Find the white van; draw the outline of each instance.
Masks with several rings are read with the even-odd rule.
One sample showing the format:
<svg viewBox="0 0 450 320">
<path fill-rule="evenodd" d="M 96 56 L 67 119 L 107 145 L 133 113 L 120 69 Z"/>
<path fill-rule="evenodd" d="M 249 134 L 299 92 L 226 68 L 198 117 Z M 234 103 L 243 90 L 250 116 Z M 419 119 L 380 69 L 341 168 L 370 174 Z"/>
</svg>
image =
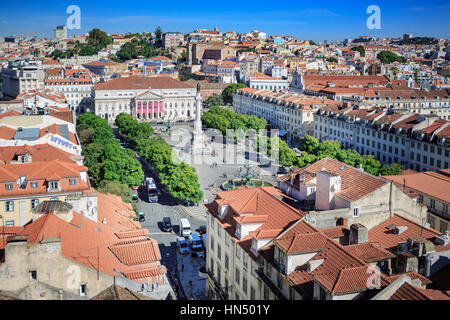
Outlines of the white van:
<svg viewBox="0 0 450 320">
<path fill-rule="evenodd" d="M 188 219 L 184 218 L 182 218 L 181 220 L 180 218 L 181 227 L 180 225 L 181 231 L 181 235 L 186 238 L 192 233 L 191 227 L 189 222 Z"/>
</svg>

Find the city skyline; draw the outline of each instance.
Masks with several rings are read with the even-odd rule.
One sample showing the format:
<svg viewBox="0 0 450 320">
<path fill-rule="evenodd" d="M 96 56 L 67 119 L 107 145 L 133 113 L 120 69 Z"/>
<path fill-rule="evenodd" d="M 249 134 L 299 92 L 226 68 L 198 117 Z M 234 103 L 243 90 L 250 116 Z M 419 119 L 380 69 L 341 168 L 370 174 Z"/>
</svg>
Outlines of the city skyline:
<svg viewBox="0 0 450 320">
<path fill-rule="evenodd" d="M 35 36 L 50 38 L 56 25 L 65 24 L 68 17 L 66 10 L 73 3 L 81 8 L 81 30 L 68 30 L 68 36 L 85 34 L 93 28 L 100 28 L 108 33 L 143 32 L 152 32 L 159 25 L 163 31 L 177 31 L 188 33 L 198 28 L 212 29 L 218 27 L 220 31 L 250 32 L 255 29 L 271 35 L 291 35 L 300 39 L 310 39 L 316 41 L 353 39 L 362 35 L 368 35 L 376 38 L 399 37 L 405 33 L 411 33 L 415 36 L 425 36 L 447 38 L 450 33 L 450 22 L 445 18 L 450 6 L 446 1 L 435 0 L 426 2 L 422 1 L 401 1 L 393 3 L 388 1 L 364 1 L 340 4 L 326 1 L 319 5 L 310 5 L 303 2 L 289 2 L 284 9 L 274 10 L 268 1 L 241 3 L 236 9 L 213 4 L 206 7 L 200 5 L 194 6 L 187 3 L 176 2 L 169 9 L 165 4 L 155 3 L 124 3 L 117 1 L 108 2 L 107 7 L 105 1 L 88 2 L 84 1 L 62 1 L 57 4 L 47 1 L 36 3 L 29 1 L 2 4 L 2 9 L 0 14 L 1 36 L 18 35 L 30 36 L 32 30 Z M 370 5 L 378 5 L 381 10 L 381 29 L 369 30 L 365 23 L 370 15 L 365 12 Z"/>
</svg>

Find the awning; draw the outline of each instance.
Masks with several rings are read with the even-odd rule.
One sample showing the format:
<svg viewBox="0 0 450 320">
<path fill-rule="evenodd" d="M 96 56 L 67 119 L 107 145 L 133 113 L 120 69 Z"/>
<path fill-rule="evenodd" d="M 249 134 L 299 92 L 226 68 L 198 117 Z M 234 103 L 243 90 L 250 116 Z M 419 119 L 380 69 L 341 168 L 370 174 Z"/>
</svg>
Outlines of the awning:
<svg viewBox="0 0 450 320">
<path fill-rule="evenodd" d="M 287 135 L 287 132 L 283 130 L 280 130 L 279 132 L 279 136 L 283 136 Z"/>
</svg>

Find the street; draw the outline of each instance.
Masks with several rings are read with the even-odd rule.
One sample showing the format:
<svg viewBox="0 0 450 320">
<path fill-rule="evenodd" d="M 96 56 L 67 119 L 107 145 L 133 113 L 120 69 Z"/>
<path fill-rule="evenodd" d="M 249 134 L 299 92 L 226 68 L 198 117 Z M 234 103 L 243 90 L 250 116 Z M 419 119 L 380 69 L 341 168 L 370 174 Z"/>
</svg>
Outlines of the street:
<svg viewBox="0 0 450 320">
<path fill-rule="evenodd" d="M 160 183 L 156 176 L 152 171 L 150 166 L 145 159 L 138 156 L 137 157 L 141 164 L 146 177 L 153 177 L 160 192 L 160 195 L 157 203 L 148 203 L 146 196 L 143 192 L 139 192 L 139 199 L 137 203 L 138 212 L 144 212 L 145 216 L 145 221 L 141 222 L 142 227 L 149 230 L 149 236 L 157 241 L 161 254 L 161 263 L 166 266 L 168 273 L 168 277 L 177 295 L 177 299 L 201 299 L 204 295 L 204 290 L 206 286 L 206 279 L 199 276 L 199 269 L 205 266 L 205 257 L 192 257 L 190 254 L 182 255 L 178 252 L 176 239 L 179 235 L 180 229 L 180 219 L 185 218 L 189 220 L 193 233 L 201 226 L 206 226 L 206 220 L 203 209 L 196 207 L 186 207 L 177 203 Z M 173 232 L 164 232 L 162 226 L 163 217 L 170 217 L 173 228 Z M 116 127 L 113 132 L 124 141 Z"/>
</svg>

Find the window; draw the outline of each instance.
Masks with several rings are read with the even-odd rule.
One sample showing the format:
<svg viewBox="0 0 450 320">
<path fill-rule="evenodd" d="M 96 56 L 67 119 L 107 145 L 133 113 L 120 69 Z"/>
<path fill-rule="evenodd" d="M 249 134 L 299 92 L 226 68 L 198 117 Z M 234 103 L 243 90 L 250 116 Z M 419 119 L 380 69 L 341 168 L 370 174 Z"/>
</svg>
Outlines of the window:
<svg viewBox="0 0 450 320">
<path fill-rule="evenodd" d="M 236 251 L 235 249 L 236 253 L 236 259 L 239 260 L 240 258 L 240 257 L 237 245 L 236 246 Z"/>
<path fill-rule="evenodd" d="M 37 189 L 38 187 L 38 181 L 31 181 L 31 188 L 33 189 Z"/>
<path fill-rule="evenodd" d="M 31 199 L 31 208 L 33 209 L 38 206 L 39 202 L 39 199 Z"/>
<path fill-rule="evenodd" d="M 13 212 L 14 210 L 14 201 L 6 201 L 5 204 L 5 212 Z"/>
<path fill-rule="evenodd" d="M 87 290 L 87 285 L 85 284 L 81 284 L 79 289 L 80 295 L 81 296 L 86 296 Z"/>
<path fill-rule="evenodd" d="M 210 271 L 212 274 L 213 277 L 214 275 L 214 261 L 211 257 L 210 260 Z"/>
<path fill-rule="evenodd" d="M 221 281 L 221 271 L 219 265 L 217 267 L 217 281 L 220 287 Z"/>
<path fill-rule="evenodd" d="M 211 249 L 213 252 L 214 248 L 214 239 L 211 235 L 211 240 L 210 238 L 211 244 Z"/>
<path fill-rule="evenodd" d="M 269 290 L 267 286 L 265 284 L 264 286 L 264 300 L 269 300 Z"/>
<path fill-rule="evenodd" d="M 431 209 L 435 209 L 435 200 L 434 199 L 430 199 L 430 207 Z"/>
<path fill-rule="evenodd" d="M 238 284 L 240 284 L 240 270 L 237 268 L 236 267 L 235 274 L 235 282 Z"/>
<path fill-rule="evenodd" d="M 5 225 L 6 226 L 15 226 L 15 221 L 13 220 L 6 220 Z"/>
<path fill-rule="evenodd" d="M 244 273 L 243 278 L 242 287 L 245 294 L 247 294 L 247 278 Z"/>
<path fill-rule="evenodd" d="M 49 184 L 49 188 L 55 190 L 53 189 L 58 189 L 59 183 L 58 181 L 50 181 Z"/>
<path fill-rule="evenodd" d="M 354 209 L 353 207 L 353 217 L 359 217 L 360 213 L 359 211 L 359 207 L 355 207 Z"/>
<path fill-rule="evenodd" d="M 225 253 L 225 269 L 228 270 L 229 268 L 229 257 L 227 253 Z"/>
<path fill-rule="evenodd" d="M 32 270 L 30 271 L 29 272 L 30 276 L 30 280 L 37 280 L 37 272 L 36 270 Z"/>
<path fill-rule="evenodd" d="M 7 183 L 5 184 L 6 190 L 13 190 L 13 183 Z"/>
<path fill-rule="evenodd" d="M 76 185 L 77 183 L 77 179 L 75 178 L 70 178 L 69 181 L 69 185 L 72 186 Z"/>
<path fill-rule="evenodd" d="M 221 247 L 219 243 L 218 244 L 217 251 L 217 255 L 219 262 L 221 259 Z"/>
</svg>

